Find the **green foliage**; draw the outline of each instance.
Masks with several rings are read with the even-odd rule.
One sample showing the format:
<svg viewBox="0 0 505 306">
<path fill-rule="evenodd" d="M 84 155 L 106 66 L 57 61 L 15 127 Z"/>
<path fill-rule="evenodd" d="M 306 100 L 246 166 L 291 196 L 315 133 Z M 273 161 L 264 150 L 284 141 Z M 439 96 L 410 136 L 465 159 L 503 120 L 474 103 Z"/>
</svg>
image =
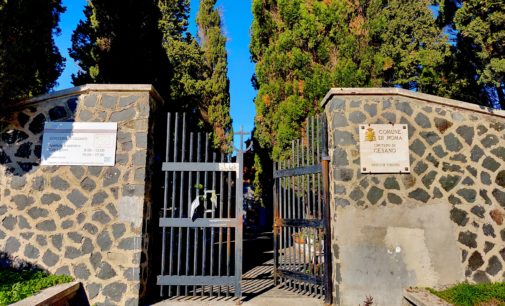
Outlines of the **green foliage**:
<svg viewBox="0 0 505 306">
<path fill-rule="evenodd" d="M 11 269 L 0 269 L 0 305 L 7 305 L 18 301 L 35 294 L 41 290 L 55 285 L 74 281 L 70 276 L 62 275 L 49 275 L 46 273 L 41 271 L 27 270 L 23 270 L 19 271 Z"/>
<path fill-rule="evenodd" d="M 187 32 L 189 12 L 189 0 L 125 1 L 91 0 L 84 11 L 86 18 L 80 22 L 73 35 L 70 56 L 77 61 L 81 69 L 73 78 L 75 86 L 86 83 L 152 83 L 166 101 L 166 111 L 184 111 L 190 114 L 192 120 L 197 119 L 201 128 L 213 133 L 215 146 L 224 149 L 230 140 L 231 126 L 229 88 L 229 82 L 227 78 L 227 58 L 225 46 L 226 39 L 221 32 L 221 20 L 214 1 L 201 1 L 198 19 L 200 43 Z"/>
<path fill-rule="evenodd" d="M 273 160 L 283 160 L 291 141 L 301 136 L 300 124 L 309 116 L 320 111 L 318 104 L 331 87 L 397 86 L 435 94 L 444 91 L 442 79 L 445 60 L 449 53 L 449 45 L 429 8 L 429 0 L 414 1 L 402 0 L 374 0 L 349 2 L 333 0 L 320 1 L 254 0 L 252 6 L 254 17 L 252 28 L 251 53 L 256 65 L 255 85 L 259 88 L 255 102 L 257 111 L 256 122 L 256 134 L 260 147 L 272 151 Z"/>
<path fill-rule="evenodd" d="M 45 93 L 49 91 L 55 84 L 64 67 L 64 60 L 57 49 L 53 39 L 53 33 L 59 33 L 58 23 L 60 14 L 65 11 L 61 4 L 61 0 L 18 0 L 14 1 L 2 0 L 0 4 L 0 101 L 6 103 Z"/>
<path fill-rule="evenodd" d="M 252 84 L 259 90 L 255 99 L 256 109 L 255 153 L 261 154 L 263 162 L 257 166 L 258 175 L 269 175 L 260 168 L 288 157 L 291 140 L 303 137 L 302 122 L 308 117 L 319 111 L 319 102 L 331 87 L 398 87 L 458 99 L 492 107 L 497 100 L 505 108 L 504 80 L 505 72 L 505 7 L 501 1 L 459 0 L 374 0 L 352 1 L 330 0 L 253 0 L 252 9 L 254 18 L 251 30 L 252 34 L 250 50 L 257 69 Z M 438 18 L 434 17 L 432 5 L 438 6 Z M 258 177 L 257 182 L 267 181 Z M 451 46 L 448 35 L 452 37 Z"/>
<path fill-rule="evenodd" d="M 486 106 L 493 107 L 501 106 L 502 110 L 505 106 L 504 87 L 504 73 L 505 69 L 504 50 L 505 46 L 503 42 L 505 37 L 505 8 L 502 1 L 450 0 L 433 0 L 440 12 L 437 23 L 452 35 L 451 55 L 446 61 L 444 68 L 444 77 L 443 81 L 447 86 L 442 94 L 453 98 Z"/>
<path fill-rule="evenodd" d="M 183 34 L 187 31 L 188 24 L 189 10 L 189 0 L 158 0 L 158 7 L 160 11 L 160 18 L 158 22 L 159 27 L 163 33 L 163 37 L 165 44 L 170 38 L 182 39 Z"/>
<path fill-rule="evenodd" d="M 168 80 L 170 71 L 165 53 L 162 47 L 162 34 L 158 27 L 158 23 L 160 11 L 154 1 L 112 0 L 90 0 L 84 11 L 86 17 L 78 25 L 72 36 L 72 47 L 69 55 L 78 63 L 80 70 L 73 78 L 74 85 L 79 85 L 90 82 L 97 83 L 115 83 L 132 84 L 145 83 L 154 84 L 161 94 L 165 94 L 165 84 Z"/>
<path fill-rule="evenodd" d="M 198 35 L 202 51 L 203 64 L 202 69 L 202 74 L 203 78 L 199 83 L 199 87 L 202 91 L 201 100 L 199 104 L 199 109 L 204 121 L 210 125 L 214 133 L 214 145 L 220 147 L 225 151 L 230 150 L 228 146 L 231 141 L 231 127 L 230 106 L 229 83 L 227 76 L 228 69 L 227 66 L 226 38 L 221 31 L 221 19 L 219 11 L 215 8 L 216 0 L 201 0 L 197 17 Z"/>
<path fill-rule="evenodd" d="M 462 283 L 442 291 L 438 291 L 428 288 L 430 292 L 447 301 L 454 304 L 456 306 L 473 306 L 480 305 L 487 302 L 494 301 L 493 305 L 505 305 L 505 283 L 479 284 L 474 284 Z"/>
<path fill-rule="evenodd" d="M 186 111 L 192 113 L 198 108 L 201 94 L 199 82 L 202 77 L 202 70 L 203 62 L 201 49 L 197 42 L 187 31 L 189 12 L 189 0 L 161 0 L 157 3 L 161 13 L 159 22 L 159 27 L 163 35 L 163 47 L 166 53 L 172 72 L 171 77 L 168 82 L 169 96 L 164 98 L 170 101 L 172 110 Z"/>
<path fill-rule="evenodd" d="M 303 137 L 302 126 L 307 117 L 321 111 L 319 104 L 329 89 L 333 87 L 400 87 L 435 94 L 444 94 L 449 91 L 444 81 L 445 65 L 450 53 L 448 41 L 429 8 L 430 1 L 388 0 L 345 1 L 335 0 L 315 1 L 311 0 L 254 0 L 252 4 L 253 18 L 250 50 L 257 69 L 252 83 L 259 90 L 255 99 L 256 111 L 255 151 L 264 162 L 257 166 L 258 175 L 270 175 L 263 168 L 275 161 L 287 158 L 292 140 Z M 257 182 L 268 181 L 258 177 Z M 264 157 L 270 155 L 270 160 Z"/>
<path fill-rule="evenodd" d="M 373 50 L 375 54 L 375 66 L 373 70 L 382 81 L 381 86 L 389 87 L 398 85 L 407 89 L 414 89 L 427 93 L 439 94 L 443 87 L 442 76 L 442 67 L 446 58 L 450 55 L 447 40 L 438 27 L 428 6 L 431 3 L 427 0 L 418 1 L 390 0 L 386 3 L 382 0 L 382 6 L 368 10 L 372 26 L 370 32 L 371 44 L 379 46 Z"/>
<path fill-rule="evenodd" d="M 225 47 L 226 39 L 221 32 L 221 22 L 219 13 L 214 7 L 216 1 L 201 1 L 197 21 L 199 32 L 199 42 L 187 31 L 189 12 L 189 0 L 161 0 L 157 2 L 161 13 L 159 26 L 163 35 L 163 45 L 172 69 L 172 75 L 168 83 L 169 93 L 168 100 L 172 102 L 172 110 L 181 110 L 193 114 L 197 114 L 200 128 L 214 133 L 214 146 L 219 147 L 225 151 L 229 150 L 228 145 L 230 141 L 231 123 L 229 112 L 230 105 L 229 88 L 229 82 L 227 78 L 227 56 Z"/>
<path fill-rule="evenodd" d="M 454 20 L 455 28 L 458 32 L 458 47 L 466 60 L 466 65 L 474 69 L 478 77 L 477 82 L 482 88 L 494 88 L 498 97 L 498 101 L 502 108 L 505 109 L 505 96 L 504 92 L 505 86 L 505 8 L 503 1 L 489 1 L 467 0 L 462 2 L 461 8 L 456 11 Z"/>
</svg>

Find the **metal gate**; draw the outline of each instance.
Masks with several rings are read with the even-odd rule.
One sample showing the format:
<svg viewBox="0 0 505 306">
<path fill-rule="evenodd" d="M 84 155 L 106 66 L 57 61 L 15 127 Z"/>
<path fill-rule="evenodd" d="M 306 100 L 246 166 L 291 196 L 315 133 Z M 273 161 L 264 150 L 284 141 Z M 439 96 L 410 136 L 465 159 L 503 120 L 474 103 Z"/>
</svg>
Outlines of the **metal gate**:
<svg viewBox="0 0 505 306">
<path fill-rule="evenodd" d="M 331 304 L 331 256 L 330 249 L 331 241 L 330 234 L 328 174 L 329 159 L 327 153 L 326 121 L 324 115 L 308 118 L 304 133 L 305 137 L 301 140 L 293 141 L 290 159 L 274 164 L 274 279 L 275 283 L 320 298 L 324 298 L 326 304 Z"/>
<path fill-rule="evenodd" d="M 161 272 L 157 278 L 161 296 L 188 295 L 217 296 L 234 294 L 237 298 L 241 296 L 242 252 L 242 186 L 243 150 L 237 152 L 236 161 L 232 163 L 232 157 L 212 149 L 208 133 L 190 132 L 196 126 L 195 122 L 188 122 L 186 113 L 168 114 L 165 162 L 161 165 L 165 175 L 164 182 L 164 200 L 159 223 L 161 230 Z"/>
</svg>

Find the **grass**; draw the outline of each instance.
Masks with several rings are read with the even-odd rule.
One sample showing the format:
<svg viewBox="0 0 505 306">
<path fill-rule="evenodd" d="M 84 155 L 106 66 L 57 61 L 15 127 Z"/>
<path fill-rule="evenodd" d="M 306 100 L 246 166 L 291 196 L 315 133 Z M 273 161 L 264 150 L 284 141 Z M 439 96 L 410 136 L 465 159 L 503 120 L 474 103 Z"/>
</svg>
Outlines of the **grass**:
<svg viewBox="0 0 505 306">
<path fill-rule="evenodd" d="M 21 300 L 37 293 L 41 290 L 58 284 L 70 282 L 73 280 L 72 277 L 64 275 L 49 275 L 45 272 L 33 270 L 18 270 L 6 268 L 0 268 L 0 305 L 7 305 Z"/>
<path fill-rule="evenodd" d="M 428 289 L 431 293 L 457 306 L 483 306 L 487 305 L 498 306 L 505 306 L 505 283 L 501 282 L 502 283 L 482 284 L 474 284 L 462 283 L 442 291 L 437 291 L 433 289 Z"/>
</svg>

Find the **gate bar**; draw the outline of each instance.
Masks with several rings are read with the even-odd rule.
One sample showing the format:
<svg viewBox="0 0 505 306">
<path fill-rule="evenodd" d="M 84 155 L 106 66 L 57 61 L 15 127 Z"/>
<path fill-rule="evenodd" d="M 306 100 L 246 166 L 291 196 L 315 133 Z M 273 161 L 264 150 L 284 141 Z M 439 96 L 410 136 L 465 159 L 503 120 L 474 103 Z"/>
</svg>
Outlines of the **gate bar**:
<svg viewBox="0 0 505 306">
<path fill-rule="evenodd" d="M 323 115 L 322 126 L 322 159 L 323 173 L 322 171 L 323 179 L 323 192 L 324 208 L 325 236 L 325 248 L 326 248 L 324 253 L 325 261 L 324 263 L 325 267 L 324 284 L 325 282 L 325 304 L 332 304 L 332 277 L 331 254 L 330 250 L 331 242 L 330 206 L 329 177 L 329 163 L 330 159 L 328 155 L 327 144 L 327 132 L 326 119 Z"/>
<path fill-rule="evenodd" d="M 243 237 L 243 228 L 241 222 L 240 226 L 235 226 L 235 278 L 236 282 L 235 287 L 235 297 L 241 297 L 242 293 L 240 284 L 242 277 L 242 265 L 243 247 L 242 243 Z M 242 222 L 243 214 L 243 170 L 237 171 L 236 190 L 236 218 Z M 244 161 L 243 141 L 241 141 L 241 150 L 238 151 L 236 157 L 238 164 L 238 169 L 243 169 Z"/>
<path fill-rule="evenodd" d="M 278 250 L 278 244 L 279 226 L 276 221 L 279 220 L 279 200 L 278 198 L 280 193 L 279 190 L 279 180 L 274 180 L 274 191 L 273 195 L 274 213 L 273 239 L 274 247 L 273 252 L 274 250 L 274 271 L 273 269 L 274 286 L 278 286 L 278 274 L 277 272 L 279 251 Z M 279 167 L 279 163 L 274 163 L 273 167 L 274 173 L 276 172 Z"/>
<path fill-rule="evenodd" d="M 183 162 L 185 161 L 186 149 L 186 113 L 182 113 L 182 136 L 181 134 L 182 141 L 182 147 L 180 160 Z M 181 266 L 181 249 L 182 245 L 181 240 L 182 239 L 181 234 L 182 228 L 178 226 L 178 240 L 177 247 L 178 251 L 177 260 L 177 275 L 181 275 L 182 271 Z M 180 175 L 180 183 L 179 206 L 179 217 L 183 216 L 183 192 L 184 178 L 185 174 L 183 171 Z M 178 297 L 180 294 L 180 287 L 182 286 L 177 286 L 177 292 Z M 174 217 L 174 210 L 172 213 L 172 217 Z"/>
<path fill-rule="evenodd" d="M 168 160 L 169 156 L 170 145 L 171 127 L 170 123 L 171 121 L 171 115 L 169 112 L 167 115 L 167 131 L 165 152 L 165 160 Z M 161 270 L 161 274 L 165 273 L 165 260 L 166 238 L 166 230 L 164 227 L 162 230 L 162 247 Z M 162 213 L 163 217 L 166 217 L 167 207 L 168 183 L 168 173 L 164 173 L 164 196 L 163 211 Z M 160 288 L 160 296 L 163 296 L 164 287 L 162 285 Z"/>
</svg>

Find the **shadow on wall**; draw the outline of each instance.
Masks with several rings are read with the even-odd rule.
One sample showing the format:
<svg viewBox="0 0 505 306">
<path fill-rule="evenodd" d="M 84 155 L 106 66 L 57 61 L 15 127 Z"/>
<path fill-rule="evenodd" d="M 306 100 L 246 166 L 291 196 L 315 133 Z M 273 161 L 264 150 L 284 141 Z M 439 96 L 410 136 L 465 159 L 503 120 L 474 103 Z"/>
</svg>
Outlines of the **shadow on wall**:
<svg viewBox="0 0 505 306">
<path fill-rule="evenodd" d="M 46 111 L 38 112 L 36 107 L 27 107 L 21 110 L 14 110 L 8 113 L 0 114 L 0 166 L 4 166 L 6 173 L 20 177 L 29 172 L 35 167 L 40 165 L 42 148 L 42 137 L 45 121 L 60 121 L 73 122 L 75 117 L 74 115 L 76 110 L 78 97 L 74 96 L 67 99 L 53 106 Z M 51 166 L 47 171 L 51 171 Z"/>
<path fill-rule="evenodd" d="M 22 271 L 20 270 L 26 270 L 38 272 L 38 271 L 48 273 L 47 270 L 46 270 L 39 266 L 26 261 L 22 260 L 17 257 L 13 258 L 8 253 L 1 251 L 0 252 L 0 269 L 10 269 Z"/>
</svg>

